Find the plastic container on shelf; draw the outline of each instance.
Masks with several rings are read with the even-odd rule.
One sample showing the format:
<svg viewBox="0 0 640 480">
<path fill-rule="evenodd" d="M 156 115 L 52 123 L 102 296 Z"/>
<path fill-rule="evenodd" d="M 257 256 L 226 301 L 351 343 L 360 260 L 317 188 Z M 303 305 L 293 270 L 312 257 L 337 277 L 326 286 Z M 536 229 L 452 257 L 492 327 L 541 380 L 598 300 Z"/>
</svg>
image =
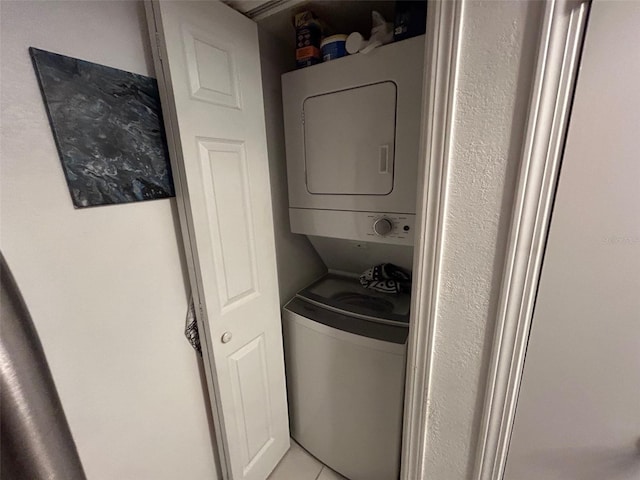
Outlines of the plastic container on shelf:
<svg viewBox="0 0 640 480">
<path fill-rule="evenodd" d="M 336 59 L 347 55 L 346 46 L 347 35 L 342 34 L 338 34 L 327 37 L 321 41 L 321 50 L 322 58 L 324 62 Z"/>
<path fill-rule="evenodd" d="M 318 18 L 310 11 L 304 11 L 294 15 L 294 22 L 296 33 L 296 65 L 298 69 L 316 64 L 322 62 L 320 47 L 322 35 L 322 24 Z"/>
<path fill-rule="evenodd" d="M 426 30 L 426 16 L 427 4 L 426 0 L 398 0 L 396 3 L 396 9 L 394 27 L 394 41 L 398 41 L 410 38 L 424 34 Z"/>
</svg>

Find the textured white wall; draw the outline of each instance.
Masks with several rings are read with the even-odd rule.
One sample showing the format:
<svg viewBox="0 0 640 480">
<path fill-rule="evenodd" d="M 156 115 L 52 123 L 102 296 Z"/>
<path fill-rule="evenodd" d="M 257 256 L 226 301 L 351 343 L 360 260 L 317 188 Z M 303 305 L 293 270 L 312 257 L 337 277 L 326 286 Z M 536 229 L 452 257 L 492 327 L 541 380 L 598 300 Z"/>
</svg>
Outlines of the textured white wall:
<svg viewBox="0 0 640 480">
<path fill-rule="evenodd" d="M 640 479 L 640 304 L 640 146 L 640 91 L 637 87 L 640 74 L 640 28 L 640 2 L 596 1 L 591 7 L 557 191 L 536 301 L 504 480 L 636 480 Z"/>
<path fill-rule="evenodd" d="M 491 344 L 516 180 L 531 84 L 542 2 L 510 1 L 466 1 L 463 8 L 463 31 L 452 152 L 446 212 L 441 294 L 437 316 L 433 371 L 428 410 L 429 424 L 425 479 L 461 480 L 470 478 L 473 467 L 475 449 L 485 389 L 486 372 Z"/>
<path fill-rule="evenodd" d="M 153 75 L 142 5 L 138 2 L 17 2 L 1 1 L 1 202 L 1 247 L 23 293 L 40 336 L 88 478 L 109 480 L 216 479 L 217 475 L 198 362 L 182 333 L 187 305 L 183 259 L 178 240 L 175 203 L 174 199 L 74 210 L 69 195 L 27 49 L 30 45 L 138 73 Z"/>
<path fill-rule="evenodd" d="M 310 243 L 306 236 L 291 233 L 289 218 L 289 210 L 282 98 L 281 74 L 295 68 L 294 58 L 286 47 L 280 44 L 279 40 L 263 29 L 259 27 L 259 35 L 266 129 L 269 163 L 278 274 L 280 300 L 282 306 L 291 299 L 296 292 L 326 272 L 326 267 Z"/>
</svg>

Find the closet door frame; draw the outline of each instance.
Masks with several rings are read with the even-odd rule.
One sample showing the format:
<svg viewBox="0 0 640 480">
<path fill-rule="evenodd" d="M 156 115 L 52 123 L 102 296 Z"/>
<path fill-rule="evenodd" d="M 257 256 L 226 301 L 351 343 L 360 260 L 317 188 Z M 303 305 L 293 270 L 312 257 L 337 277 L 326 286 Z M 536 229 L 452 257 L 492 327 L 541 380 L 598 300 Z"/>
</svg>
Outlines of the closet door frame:
<svg viewBox="0 0 640 480">
<path fill-rule="evenodd" d="M 504 473 L 531 323 L 575 85 L 590 4 L 589 0 L 547 0 L 545 7 L 537 50 L 537 60 L 521 162 L 503 274 L 480 431 L 477 442 L 473 480 L 502 480 Z M 436 318 L 440 286 L 444 218 L 449 170 L 464 7 L 467 0 L 438 0 L 428 2 L 421 150 L 421 165 L 418 177 L 417 239 L 413 269 L 412 316 L 408 347 L 401 479 L 406 480 L 422 478 L 428 453 L 427 434 L 431 425 L 428 413 Z"/>
<path fill-rule="evenodd" d="M 437 0 L 427 2 L 427 16 L 424 72 L 422 117 L 417 194 L 415 245 L 414 249 L 411 315 L 407 355 L 402 447 L 401 480 L 421 479 L 427 452 L 427 436 L 430 426 L 427 410 L 435 333 L 435 321 L 440 285 L 444 218 L 450 155 L 453 146 L 452 139 L 456 88 L 457 84 L 464 0 Z"/>
</svg>

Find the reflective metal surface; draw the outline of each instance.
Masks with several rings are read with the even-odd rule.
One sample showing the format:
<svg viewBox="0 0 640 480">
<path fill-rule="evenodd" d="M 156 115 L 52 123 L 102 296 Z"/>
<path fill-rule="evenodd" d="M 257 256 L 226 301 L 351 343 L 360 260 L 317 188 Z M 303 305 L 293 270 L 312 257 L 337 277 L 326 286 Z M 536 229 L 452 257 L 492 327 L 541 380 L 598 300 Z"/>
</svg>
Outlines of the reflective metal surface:
<svg viewBox="0 0 640 480">
<path fill-rule="evenodd" d="M 0 320 L 0 477 L 4 480 L 30 479 L 39 480 L 86 480 L 82 466 L 36 330 L 18 288 L 2 254 L 0 254 L 1 273 Z"/>
</svg>

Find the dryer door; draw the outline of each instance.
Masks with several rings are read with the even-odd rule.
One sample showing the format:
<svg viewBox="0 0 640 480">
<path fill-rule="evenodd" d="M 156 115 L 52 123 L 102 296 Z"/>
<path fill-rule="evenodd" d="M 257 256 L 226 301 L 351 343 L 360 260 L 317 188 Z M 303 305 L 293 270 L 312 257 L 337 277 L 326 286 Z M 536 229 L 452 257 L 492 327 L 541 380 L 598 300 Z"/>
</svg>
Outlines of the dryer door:
<svg viewBox="0 0 640 480">
<path fill-rule="evenodd" d="M 385 45 L 366 55 L 353 55 L 287 73 L 282 76 L 283 111 L 286 138 L 287 176 L 290 208 L 303 210 L 372 212 L 414 214 L 416 206 L 416 185 L 421 127 L 422 69 L 424 58 L 424 36 Z M 343 221 L 335 217 L 336 224 Z"/>
<path fill-rule="evenodd" d="M 304 101 L 304 145 L 307 191 L 312 194 L 387 195 L 393 190 L 393 180 L 395 145 L 397 88 L 395 83 L 388 81 L 310 97 Z"/>
</svg>

